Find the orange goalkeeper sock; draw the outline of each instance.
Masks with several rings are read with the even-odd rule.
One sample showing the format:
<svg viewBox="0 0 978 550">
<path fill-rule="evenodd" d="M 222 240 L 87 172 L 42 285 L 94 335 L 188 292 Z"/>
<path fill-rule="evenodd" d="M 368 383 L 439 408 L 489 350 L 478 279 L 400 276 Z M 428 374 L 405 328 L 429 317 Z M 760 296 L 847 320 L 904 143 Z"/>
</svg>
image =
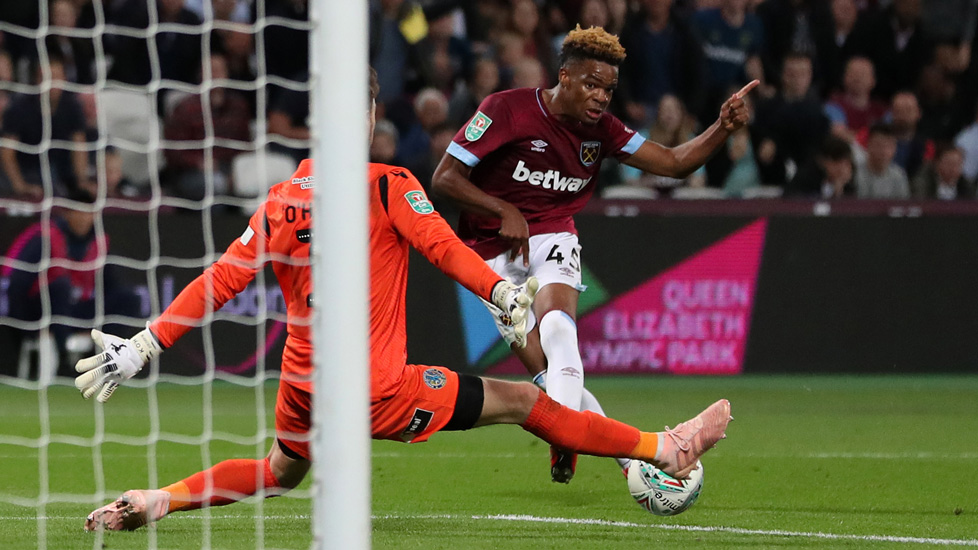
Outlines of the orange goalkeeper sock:
<svg viewBox="0 0 978 550">
<path fill-rule="evenodd" d="M 591 455 L 613 457 L 626 457 L 649 461 L 654 460 L 659 444 L 658 434 L 641 431 L 624 423 L 588 411 L 579 412 L 559 404 L 541 391 L 535 404 L 528 418 L 521 426 L 526 430 L 553 445 L 570 451 Z"/>
<path fill-rule="evenodd" d="M 236 502 L 257 493 L 260 489 L 264 489 L 268 496 L 277 496 L 281 492 L 273 490 L 281 486 L 271 470 L 269 458 L 261 460 L 249 459 L 236 459 L 223 461 L 206 470 L 195 474 L 183 480 L 162 488 L 171 494 L 168 512 L 193 510 L 206 506 L 220 506 Z"/>
</svg>

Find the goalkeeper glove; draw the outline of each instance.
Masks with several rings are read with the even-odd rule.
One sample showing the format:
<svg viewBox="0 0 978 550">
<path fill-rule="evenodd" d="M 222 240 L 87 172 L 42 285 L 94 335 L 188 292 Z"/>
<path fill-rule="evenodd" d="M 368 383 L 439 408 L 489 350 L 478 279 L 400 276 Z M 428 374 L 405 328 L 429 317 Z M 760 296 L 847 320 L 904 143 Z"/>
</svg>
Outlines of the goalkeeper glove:
<svg viewBox="0 0 978 550">
<path fill-rule="evenodd" d="M 82 374 L 75 379 L 75 386 L 81 391 L 84 398 L 88 399 L 98 392 L 97 400 L 103 403 L 107 401 L 121 382 L 130 379 L 155 357 L 162 353 L 163 349 L 148 328 L 129 339 L 124 339 L 92 329 L 92 337 L 96 345 L 103 350 L 102 353 L 78 361 L 75 367 L 76 371 Z"/>
<path fill-rule="evenodd" d="M 491 296 L 493 304 L 502 310 L 504 314 L 508 316 L 515 332 L 516 344 L 521 348 L 526 347 L 526 324 L 531 305 L 538 288 L 538 280 L 534 277 L 530 277 L 521 285 L 515 285 L 504 279 L 496 283 L 492 290 Z"/>
</svg>

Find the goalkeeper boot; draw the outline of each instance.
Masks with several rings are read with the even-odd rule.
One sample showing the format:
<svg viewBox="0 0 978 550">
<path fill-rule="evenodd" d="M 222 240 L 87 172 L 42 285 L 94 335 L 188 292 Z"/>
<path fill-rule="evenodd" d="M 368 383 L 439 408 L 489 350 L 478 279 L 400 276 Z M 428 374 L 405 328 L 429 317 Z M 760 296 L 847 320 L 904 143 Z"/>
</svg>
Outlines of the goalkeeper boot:
<svg viewBox="0 0 978 550">
<path fill-rule="evenodd" d="M 170 498 L 170 493 L 160 490 L 131 490 L 126 492 L 115 501 L 92 512 L 87 518 L 85 524 L 85 531 L 93 531 L 100 528 L 117 531 L 122 530 L 131 531 L 158 520 L 167 514 Z"/>
<path fill-rule="evenodd" d="M 570 482 L 575 473 L 578 455 L 574 453 L 550 446 L 551 466 L 551 473 L 552 481 L 566 484 Z"/>
<path fill-rule="evenodd" d="M 700 456 L 713 447 L 721 439 L 726 437 L 725 430 L 730 420 L 730 403 L 722 398 L 692 419 L 677 425 L 675 429 L 670 429 L 667 425 L 664 432 L 660 432 L 660 448 L 656 454 L 654 464 L 667 474 L 677 479 L 685 479 L 696 467 Z"/>
</svg>

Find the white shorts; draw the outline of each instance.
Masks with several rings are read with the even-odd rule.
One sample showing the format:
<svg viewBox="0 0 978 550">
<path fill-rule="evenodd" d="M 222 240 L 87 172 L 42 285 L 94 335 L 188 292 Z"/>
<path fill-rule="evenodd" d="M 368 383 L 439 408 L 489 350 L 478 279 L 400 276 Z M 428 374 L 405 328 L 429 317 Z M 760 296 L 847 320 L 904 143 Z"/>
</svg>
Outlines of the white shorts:
<svg viewBox="0 0 978 550">
<path fill-rule="evenodd" d="M 581 249 L 576 235 L 567 232 L 534 235 L 529 238 L 529 267 L 523 266 L 523 256 L 518 256 L 514 262 L 509 260 L 510 250 L 486 261 L 487 265 L 500 276 L 515 284 L 522 284 L 531 276 L 536 277 L 541 289 L 547 285 L 556 283 L 565 284 L 581 292 L 587 289 L 582 283 L 582 276 L 580 255 Z M 487 308 L 493 316 L 498 330 L 508 344 L 515 342 L 515 334 L 507 316 L 498 308 L 492 304 L 483 300 Z M 526 330 L 528 334 L 535 326 L 536 318 L 531 310 L 527 323 Z"/>
</svg>

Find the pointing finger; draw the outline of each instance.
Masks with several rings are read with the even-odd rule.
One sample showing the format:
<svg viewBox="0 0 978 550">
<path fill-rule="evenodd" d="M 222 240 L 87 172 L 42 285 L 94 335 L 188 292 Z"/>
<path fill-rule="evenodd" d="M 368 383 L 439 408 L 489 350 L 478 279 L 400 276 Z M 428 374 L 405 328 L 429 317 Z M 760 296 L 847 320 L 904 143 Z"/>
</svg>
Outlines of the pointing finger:
<svg viewBox="0 0 978 550">
<path fill-rule="evenodd" d="M 735 97 L 740 99 L 761 83 L 756 79 L 746 85 L 740 90 L 735 94 Z"/>
</svg>

